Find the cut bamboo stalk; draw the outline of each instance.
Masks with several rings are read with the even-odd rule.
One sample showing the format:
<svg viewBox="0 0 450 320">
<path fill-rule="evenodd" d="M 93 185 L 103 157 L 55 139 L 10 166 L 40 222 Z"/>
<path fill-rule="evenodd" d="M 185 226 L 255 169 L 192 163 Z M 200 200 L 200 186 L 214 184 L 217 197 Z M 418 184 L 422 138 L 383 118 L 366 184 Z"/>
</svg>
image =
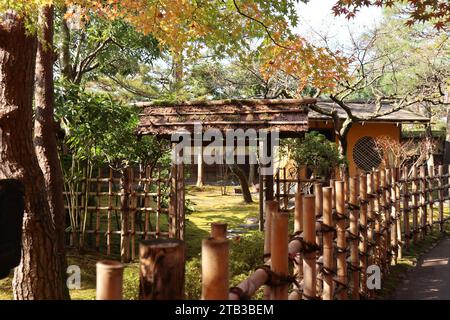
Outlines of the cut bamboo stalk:
<svg viewBox="0 0 450 320">
<path fill-rule="evenodd" d="M 383 193 L 381 189 L 380 190 L 381 182 L 380 171 L 376 169 L 373 173 L 373 184 L 375 195 L 374 201 L 375 215 L 375 221 L 376 249 L 376 263 L 381 269 L 384 265 L 384 236 L 382 231 L 383 215 L 381 207 L 382 197 Z"/>
<path fill-rule="evenodd" d="M 439 165 L 438 170 L 438 188 L 439 208 L 439 226 L 440 232 L 443 232 L 444 230 L 444 192 L 443 188 L 444 188 L 443 184 L 443 180 L 444 170 L 443 165 Z"/>
<path fill-rule="evenodd" d="M 382 269 L 384 273 L 388 273 L 390 262 L 389 258 L 390 256 L 391 241 L 390 240 L 391 236 L 390 231 L 390 207 L 388 204 L 390 200 L 390 189 L 387 182 L 387 169 L 381 169 L 380 172 L 380 184 L 381 192 L 380 201 L 380 205 L 382 220 L 382 244 L 382 253 L 383 267 Z"/>
<path fill-rule="evenodd" d="M 227 239 L 227 223 L 216 222 L 212 222 L 214 223 L 211 223 L 211 237 L 218 240 L 222 240 Z"/>
<path fill-rule="evenodd" d="M 400 254 L 399 250 L 399 246 L 402 244 L 398 242 L 398 230 L 399 224 L 398 213 L 399 211 L 397 193 L 397 188 L 396 184 L 398 179 L 398 175 L 396 168 L 389 169 L 390 176 L 389 174 L 390 191 L 390 201 L 389 206 L 391 207 L 390 211 L 391 215 L 391 225 L 390 223 L 391 231 L 391 253 L 393 258 L 394 264 L 397 264 L 397 261 Z"/>
<path fill-rule="evenodd" d="M 374 256 L 375 252 L 375 205 L 374 206 L 375 193 L 373 181 L 373 173 L 369 173 L 366 175 L 367 185 L 368 202 L 367 209 L 367 223 L 368 221 L 367 230 L 367 240 L 368 246 L 367 244 L 368 258 L 367 262 L 369 266 L 375 262 Z"/>
<path fill-rule="evenodd" d="M 265 202 L 265 227 L 264 225 L 265 230 L 264 245 L 264 255 L 263 259 L 265 263 L 270 259 L 271 255 L 271 246 L 272 236 L 271 238 L 272 230 L 272 222 L 273 216 L 278 210 L 278 202 L 271 200 Z M 271 297 L 272 288 L 269 286 L 265 286 L 264 291 L 264 299 L 268 301 Z"/>
<path fill-rule="evenodd" d="M 303 207 L 303 194 L 299 186 L 295 195 L 294 223 L 294 234 L 300 238 L 303 231 L 303 217 L 302 213 Z M 294 268 L 294 274 L 298 283 L 302 282 L 303 276 L 303 260 L 301 252 L 297 252 L 294 257 L 295 261 Z M 301 294 L 297 293 L 298 297 L 296 298 L 301 299 Z"/>
<path fill-rule="evenodd" d="M 420 216 L 421 230 L 420 235 L 422 240 L 424 239 L 427 232 L 426 223 L 427 225 L 427 207 L 426 200 L 427 202 L 426 193 L 427 186 L 426 177 L 426 168 L 423 164 L 420 168 L 420 195 L 421 193 L 420 200 L 421 205 L 420 210 Z"/>
<path fill-rule="evenodd" d="M 412 195 L 413 217 L 413 240 L 414 244 L 417 244 L 419 239 L 418 234 L 419 236 L 419 212 L 418 208 L 419 204 L 419 197 L 418 193 L 420 189 L 419 187 L 418 174 L 417 167 L 413 165 L 412 172 L 412 177 L 413 181 L 412 185 L 412 189 L 413 197 Z"/>
<path fill-rule="evenodd" d="M 229 244 L 228 240 L 221 237 L 220 239 L 214 238 L 203 239 L 202 244 L 202 293 L 201 300 L 225 300 L 228 298 L 229 278 Z"/>
<path fill-rule="evenodd" d="M 401 177 L 401 173 L 400 168 L 395 168 L 395 179 L 394 184 L 395 200 L 396 222 L 397 249 L 397 258 L 399 259 L 403 259 L 403 253 L 404 241 L 402 229 L 402 221 L 403 219 L 401 213 L 401 190 L 399 181 Z M 397 264 L 397 259 L 396 261 Z"/>
<path fill-rule="evenodd" d="M 333 254 L 333 233 L 334 223 L 332 215 L 332 187 L 323 187 L 322 191 L 323 195 L 323 225 L 330 230 L 324 231 L 323 238 L 323 266 L 325 271 L 323 283 L 323 289 L 322 300 L 333 300 L 334 289 L 333 276 L 334 265 Z"/>
<path fill-rule="evenodd" d="M 123 276 L 124 265 L 117 261 L 107 260 L 103 260 L 96 263 L 96 300 L 122 300 L 122 296 Z"/>
<path fill-rule="evenodd" d="M 316 298 L 317 275 L 316 274 L 316 251 L 306 251 L 304 254 L 303 264 L 304 280 L 303 299 L 307 300 Z M 315 209 L 315 195 L 305 195 L 303 198 L 303 218 L 304 236 L 303 238 L 306 243 L 312 246 L 314 246 L 316 239 L 316 232 Z"/>
<path fill-rule="evenodd" d="M 368 233 L 367 235 L 368 219 L 368 210 L 367 187 L 367 178 L 366 174 L 361 174 L 359 181 L 359 187 L 360 209 L 360 215 L 359 219 L 360 223 L 360 236 L 361 240 L 359 244 L 359 249 L 361 256 L 360 261 L 361 273 L 361 277 L 360 286 L 361 294 L 365 297 L 367 294 L 367 288 L 366 284 L 367 276 L 366 272 L 368 264 L 367 263 L 368 254 L 367 245 Z"/>
<path fill-rule="evenodd" d="M 410 212 L 409 203 L 410 195 L 408 185 L 408 169 L 406 166 L 403 170 L 402 174 L 403 180 L 402 188 L 403 200 L 403 222 L 405 234 L 405 248 L 408 252 L 410 245 L 411 234 L 410 219 Z"/>
<path fill-rule="evenodd" d="M 345 200 L 344 181 L 340 180 L 335 182 L 336 202 L 336 212 L 338 220 L 336 224 L 337 236 L 337 280 L 340 285 L 338 298 L 341 300 L 346 300 L 348 296 L 346 287 L 347 285 L 347 277 L 346 254 L 347 250 L 346 231 L 346 223 Z"/>
<path fill-rule="evenodd" d="M 139 246 L 140 266 L 140 277 L 139 300 L 180 300 L 184 298 L 185 253 L 185 244 L 182 240 L 174 239 L 166 239 L 160 238 L 158 239 L 141 241 Z"/>
<path fill-rule="evenodd" d="M 319 220 L 321 219 L 323 212 L 323 200 L 322 183 L 314 183 L 315 207 L 316 234 L 315 240 L 317 245 L 319 249 L 316 253 L 316 259 L 317 263 L 316 264 L 317 278 L 316 295 L 321 296 L 323 288 L 323 275 L 320 271 L 321 267 L 318 262 L 320 257 L 323 253 L 323 235 L 321 231 L 321 228 Z"/>
<path fill-rule="evenodd" d="M 427 222 L 429 226 L 430 232 L 433 232 L 434 222 L 434 199 L 433 195 L 435 178 L 435 172 L 434 167 L 435 166 L 431 165 L 428 167 L 429 175 L 429 187 L 428 185 L 429 193 L 429 198 L 428 198 L 430 214 L 429 213 L 428 218 Z"/>
<path fill-rule="evenodd" d="M 113 186 L 113 173 L 112 168 L 109 168 L 109 172 L 108 191 L 108 204 L 107 223 L 107 255 L 111 255 L 111 240 L 112 224 L 111 226 L 112 206 Z"/>
<path fill-rule="evenodd" d="M 359 269 L 359 240 L 358 242 L 359 234 L 359 224 L 358 185 L 358 177 L 351 177 L 349 180 L 349 184 L 350 194 L 349 198 L 350 214 L 350 227 L 349 229 L 351 238 L 350 241 L 350 259 L 352 268 L 352 299 L 357 300 L 359 299 L 359 278 L 360 274 Z"/>
<path fill-rule="evenodd" d="M 96 187 L 96 213 L 95 234 L 95 248 L 98 253 L 100 250 L 100 212 L 101 198 L 99 194 L 100 194 L 101 190 L 101 183 L 99 182 L 101 178 L 102 174 L 101 173 L 101 168 L 98 168 L 98 173 Z"/>
<path fill-rule="evenodd" d="M 280 212 L 277 207 L 272 207 L 268 210 L 272 210 L 271 217 L 272 215 L 271 250 L 271 271 L 282 278 L 287 278 L 289 270 L 288 249 L 289 236 L 288 231 L 288 214 Z M 288 282 L 284 281 L 278 285 L 271 288 L 271 294 L 270 296 L 271 300 L 288 300 L 288 292 L 289 286 Z"/>
</svg>

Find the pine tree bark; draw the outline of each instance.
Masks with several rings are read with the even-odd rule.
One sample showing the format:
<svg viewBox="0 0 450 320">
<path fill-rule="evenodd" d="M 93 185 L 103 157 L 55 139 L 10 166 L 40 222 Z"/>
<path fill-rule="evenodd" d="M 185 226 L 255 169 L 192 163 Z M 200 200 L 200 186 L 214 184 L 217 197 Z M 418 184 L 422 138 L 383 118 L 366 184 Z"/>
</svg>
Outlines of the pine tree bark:
<svg viewBox="0 0 450 320">
<path fill-rule="evenodd" d="M 230 164 L 232 165 L 229 165 L 231 172 L 239 179 L 242 191 L 243 197 L 245 203 L 251 203 L 253 202 L 246 175 L 243 171 L 239 166 L 235 164 Z"/>
<path fill-rule="evenodd" d="M 61 268 L 57 253 L 55 231 L 50 210 L 48 205 L 44 178 L 37 159 L 32 139 L 33 125 L 32 119 L 33 113 L 32 105 L 36 47 L 36 37 L 27 35 L 23 21 L 13 11 L 7 11 L 0 20 L 0 178 L 9 178 L 21 180 L 25 187 L 25 209 L 23 225 L 22 250 L 22 258 L 20 264 L 15 270 L 13 289 L 15 299 L 61 299 L 63 295 L 61 279 Z"/>
<path fill-rule="evenodd" d="M 57 254 L 60 260 L 61 267 L 65 270 L 67 266 L 65 251 L 65 216 L 63 192 L 64 186 L 62 169 L 58 153 L 56 134 L 57 128 L 54 118 L 54 93 L 53 64 L 55 57 L 53 42 L 54 24 L 54 6 L 42 6 L 39 14 L 38 27 L 40 36 L 38 40 L 37 49 L 35 76 L 35 103 L 36 107 L 35 114 L 34 142 L 37 156 L 40 167 L 44 175 L 45 183 L 50 211 L 55 225 Z M 63 271 L 61 280 L 64 291 L 65 299 L 71 299 L 66 284 L 66 275 Z"/>
</svg>

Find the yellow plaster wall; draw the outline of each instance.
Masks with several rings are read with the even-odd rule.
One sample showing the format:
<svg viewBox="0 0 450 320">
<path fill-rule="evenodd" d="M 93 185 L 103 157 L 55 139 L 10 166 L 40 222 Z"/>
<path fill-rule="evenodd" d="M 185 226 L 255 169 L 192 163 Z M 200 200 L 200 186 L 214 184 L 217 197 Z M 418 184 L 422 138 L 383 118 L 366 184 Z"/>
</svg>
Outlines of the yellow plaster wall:
<svg viewBox="0 0 450 320">
<path fill-rule="evenodd" d="M 347 156 L 349 164 L 349 169 L 350 175 L 354 175 L 358 173 L 358 170 L 354 161 L 353 160 L 353 148 L 357 141 L 364 136 L 369 136 L 375 138 L 383 136 L 387 136 L 397 141 L 400 141 L 401 133 L 401 126 L 394 123 L 380 123 L 375 122 L 361 124 L 363 123 L 354 124 L 350 130 L 348 136 L 347 152 Z M 332 129 L 332 121 L 324 122 L 326 121 L 313 121 L 315 120 L 309 122 L 309 130 L 320 129 Z"/>
</svg>

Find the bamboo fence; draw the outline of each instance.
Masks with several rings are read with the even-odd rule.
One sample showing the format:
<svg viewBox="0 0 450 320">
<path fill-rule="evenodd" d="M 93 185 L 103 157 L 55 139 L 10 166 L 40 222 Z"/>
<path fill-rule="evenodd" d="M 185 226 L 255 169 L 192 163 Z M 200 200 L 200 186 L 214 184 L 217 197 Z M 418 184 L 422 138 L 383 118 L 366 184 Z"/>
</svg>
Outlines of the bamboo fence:
<svg viewBox="0 0 450 320">
<path fill-rule="evenodd" d="M 67 230 L 70 245 L 79 249 L 93 249 L 109 256 L 120 255 L 123 262 L 137 259 L 138 241 L 159 238 L 180 238 L 184 222 L 184 207 L 179 209 L 178 203 L 170 200 L 177 197 L 184 201 L 184 185 L 179 176 L 174 176 L 168 169 L 154 168 L 153 170 L 146 168 L 140 172 L 137 168 L 130 167 L 120 171 L 116 171 L 110 168 L 93 170 L 98 175 L 93 177 L 85 176 L 80 178 L 76 188 L 67 188 L 64 193 L 66 202 L 65 208 L 71 219 L 70 226 Z"/>
</svg>

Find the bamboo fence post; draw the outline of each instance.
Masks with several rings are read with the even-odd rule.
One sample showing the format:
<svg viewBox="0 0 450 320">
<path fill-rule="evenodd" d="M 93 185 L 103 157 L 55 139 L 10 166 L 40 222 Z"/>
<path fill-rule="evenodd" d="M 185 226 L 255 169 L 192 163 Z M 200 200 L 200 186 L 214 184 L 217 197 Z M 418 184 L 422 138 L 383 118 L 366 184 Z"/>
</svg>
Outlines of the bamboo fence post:
<svg viewBox="0 0 450 320">
<path fill-rule="evenodd" d="M 201 300 L 228 300 L 229 280 L 229 241 L 225 238 L 209 238 L 207 239 L 203 239 L 202 244 L 202 293 Z"/>
<path fill-rule="evenodd" d="M 161 200 L 162 196 L 161 191 L 161 169 L 162 168 L 158 167 L 157 179 L 156 184 L 157 182 L 157 192 L 156 215 L 155 230 L 156 237 L 157 239 L 160 235 L 160 226 L 161 206 Z M 149 179 L 151 178 L 149 175 Z"/>
<path fill-rule="evenodd" d="M 281 212 L 278 207 L 271 208 L 272 210 L 271 255 L 271 271 L 281 279 L 279 283 L 271 288 L 271 300 L 288 300 L 289 283 L 285 280 L 289 272 L 289 265 L 288 244 L 289 240 L 288 227 L 288 214 Z"/>
<path fill-rule="evenodd" d="M 430 232 L 433 232 L 434 226 L 434 198 L 433 193 L 435 189 L 434 187 L 435 179 L 435 172 L 434 167 L 435 166 L 431 165 L 428 167 L 429 175 L 429 182 L 428 186 L 429 192 L 429 196 L 428 200 L 430 211 L 429 218 L 427 222 L 429 225 Z"/>
<path fill-rule="evenodd" d="M 305 195 L 303 198 L 303 213 L 304 241 L 310 248 L 304 252 L 303 266 L 304 278 L 303 299 L 307 300 L 316 299 L 317 294 L 316 291 L 317 287 L 316 262 L 316 251 L 311 248 L 315 247 L 316 233 L 315 208 L 315 195 Z"/>
<path fill-rule="evenodd" d="M 122 300 L 123 275 L 124 265 L 117 261 L 107 260 L 103 260 L 96 263 L 96 300 Z"/>
<path fill-rule="evenodd" d="M 278 202 L 271 200 L 265 202 L 265 223 L 264 230 L 265 234 L 264 241 L 264 254 L 263 259 L 265 263 L 271 258 L 272 240 L 272 224 L 273 216 L 278 210 Z M 270 300 L 272 293 L 272 289 L 270 286 L 266 285 L 264 289 L 264 300 Z"/>
<path fill-rule="evenodd" d="M 336 225 L 337 235 L 337 279 L 338 289 L 337 287 L 338 298 L 341 300 L 346 300 L 348 295 L 347 294 L 347 274 L 346 257 L 347 253 L 346 232 L 346 224 L 347 216 L 345 212 L 345 196 L 344 181 L 340 180 L 335 182 L 336 202 L 336 217 L 337 221 Z"/>
<path fill-rule="evenodd" d="M 295 195 L 294 223 L 294 236 L 300 238 L 301 238 L 303 230 L 303 216 L 302 212 L 303 208 L 303 194 L 299 186 Z M 294 268 L 294 273 L 296 277 L 297 282 L 300 283 L 303 278 L 303 264 L 302 253 L 298 252 L 294 257 L 295 261 Z"/>
<path fill-rule="evenodd" d="M 413 219 L 413 244 L 417 244 L 418 240 L 419 228 L 419 189 L 419 185 L 417 167 L 413 165 L 412 170 L 412 181 L 413 179 L 412 188 L 412 197 Z"/>
<path fill-rule="evenodd" d="M 368 241 L 367 243 L 368 237 L 367 229 L 368 225 L 368 211 L 367 188 L 367 178 L 366 174 L 361 174 L 359 179 L 360 215 L 360 219 L 359 217 L 360 224 L 359 228 L 360 232 L 360 237 L 361 239 L 359 244 L 360 260 L 361 274 L 360 281 L 361 279 L 360 286 L 361 293 L 365 298 L 367 295 L 367 288 L 366 284 L 367 276 L 366 272 L 368 264 L 367 265 L 368 255 Z"/>
<path fill-rule="evenodd" d="M 323 272 L 322 274 L 323 258 L 321 263 L 319 264 L 320 258 L 323 254 L 323 237 L 321 225 L 323 210 L 323 200 L 322 183 L 317 182 L 314 184 L 315 206 L 315 218 L 316 224 L 315 228 L 316 232 L 315 241 L 318 248 L 319 248 L 316 253 L 316 260 L 317 282 L 316 295 L 321 296 L 323 285 Z"/>
<path fill-rule="evenodd" d="M 336 198 L 335 193 L 335 183 L 336 179 L 330 179 L 330 186 L 332 190 L 331 189 L 332 195 L 332 208 L 334 209 L 336 207 L 335 202 Z"/>
<path fill-rule="evenodd" d="M 349 180 L 349 184 L 350 194 L 349 198 L 350 224 L 349 232 L 350 248 L 350 267 L 352 275 L 352 299 L 356 300 L 359 299 L 359 275 L 360 277 L 359 268 L 359 216 L 358 193 L 358 177 L 351 177 Z"/>
<path fill-rule="evenodd" d="M 400 190 L 398 186 L 399 174 L 398 168 L 392 168 L 391 171 L 391 207 L 392 205 L 391 214 L 391 220 L 393 224 L 392 229 L 392 251 L 394 258 L 394 263 L 397 264 L 398 258 L 402 258 L 402 246 L 401 233 L 402 235 L 401 226 L 401 221 L 399 213 L 400 211 L 400 204 L 399 200 L 400 196 Z"/>
<path fill-rule="evenodd" d="M 129 236 L 129 214 L 130 210 L 129 205 L 129 200 L 130 178 L 130 172 L 129 168 L 124 168 L 122 172 L 120 183 L 121 183 L 121 193 L 120 197 L 121 205 L 121 241 L 120 245 L 121 255 L 121 262 L 129 262 L 129 256 L 130 258 L 129 251 L 130 247 Z"/>
<path fill-rule="evenodd" d="M 368 199 L 367 210 L 367 250 L 367 266 L 376 263 L 375 253 L 376 255 L 375 236 L 375 198 L 376 196 L 373 179 L 373 173 L 371 172 L 366 175 L 367 185 L 367 195 Z M 373 297 L 373 289 L 368 292 L 369 297 Z M 364 271 L 367 278 L 367 267 Z M 366 285 L 367 281 L 362 284 Z M 365 286 L 365 287 L 367 291 L 367 287 Z"/>
<path fill-rule="evenodd" d="M 427 187 L 426 178 L 426 168 L 423 164 L 420 168 L 420 188 L 421 186 L 420 192 L 421 196 L 420 197 L 420 201 L 421 205 L 420 212 L 421 233 L 420 233 L 422 241 L 424 239 L 427 232 L 426 228 L 427 218 L 427 206 L 426 191 Z"/>
<path fill-rule="evenodd" d="M 332 206 L 332 187 L 323 187 L 322 191 L 323 195 L 323 263 L 324 276 L 323 283 L 323 289 L 322 300 L 333 300 L 333 272 L 334 268 L 333 251 L 333 244 L 334 224 L 332 214 L 333 209 Z"/>
<path fill-rule="evenodd" d="M 391 203 L 390 180 L 389 169 L 385 169 L 380 171 L 380 175 L 381 187 L 382 191 L 381 204 L 383 215 L 383 225 L 384 245 L 384 257 L 385 267 L 384 271 L 389 274 L 389 269 L 390 267 L 392 254 L 391 251 L 391 208 L 390 201 Z"/>
<path fill-rule="evenodd" d="M 111 255 L 111 240 L 112 228 L 111 224 L 112 208 L 113 185 L 113 172 L 112 168 L 109 168 L 108 190 L 108 203 L 107 224 L 107 255 Z"/>
<path fill-rule="evenodd" d="M 383 228 L 383 216 L 382 207 L 384 194 L 381 188 L 381 171 L 375 169 L 373 179 L 374 177 L 374 190 L 376 195 L 374 199 L 374 204 L 376 216 L 375 219 L 375 224 L 376 246 L 376 261 L 378 266 L 384 267 L 385 261 L 385 253 L 384 246 L 385 238 Z"/>
<path fill-rule="evenodd" d="M 149 211 L 150 203 L 150 198 L 149 194 L 150 190 L 150 184 L 149 179 L 150 175 L 148 166 L 146 166 L 145 169 L 144 191 L 144 240 L 148 240 L 149 236 L 149 232 L 150 210 Z M 156 230 L 156 235 L 158 235 L 158 230 Z"/>
<path fill-rule="evenodd" d="M 98 253 L 100 250 L 100 214 L 101 198 L 100 194 L 101 190 L 101 183 L 100 183 L 102 175 L 101 172 L 101 167 L 98 168 L 98 173 L 96 187 L 96 200 L 97 198 L 96 205 L 96 213 L 95 234 L 95 249 Z"/>
<path fill-rule="evenodd" d="M 443 165 L 439 165 L 438 170 L 438 188 L 439 208 L 439 228 L 440 232 L 444 232 L 444 224 L 443 226 L 444 218 L 444 191 L 443 193 L 444 187 L 443 182 L 444 170 Z"/>
<path fill-rule="evenodd" d="M 410 195 L 408 185 L 408 168 L 404 167 L 402 172 L 403 182 L 402 186 L 403 192 L 402 190 L 403 198 L 403 221 L 405 237 L 405 248 L 408 252 L 409 251 L 411 235 L 410 218 L 410 210 L 409 203 Z"/>
<path fill-rule="evenodd" d="M 135 243 L 136 237 L 136 231 L 135 227 L 136 223 L 136 218 L 137 200 L 136 193 L 134 187 L 134 182 L 135 178 L 134 174 L 134 170 L 131 166 L 130 169 L 130 212 L 131 224 L 130 222 L 131 232 L 130 236 L 131 244 L 131 260 L 134 260 L 136 256 L 136 247 Z"/>
<path fill-rule="evenodd" d="M 167 239 L 160 238 L 158 239 L 141 241 L 139 245 L 140 267 L 140 277 L 139 300 L 180 300 L 184 298 L 185 253 L 185 243 L 181 240 L 171 238 Z"/>
<path fill-rule="evenodd" d="M 177 204 L 178 204 L 177 199 L 178 194 L 177 189 L 178 186 L 177 183 L 178 172 L 177 174 L 178 166 L 176 163 L 172 163 L 170 171 L 170 197 L 168 223 L 169 221 L 169 238 L 177 238 L 178 223 Z M 172 143 L 172 152 L 174 152 L 175 147 L 175 143 Z"/>
<path fill-rule="evenodd" d="M 218 240 L 223 239 L 221 240 L 227 239 L 227 223 L 216 222 L 212 222 L 214 223 L 211 223 L 211 237 Z"/>
</svg>

